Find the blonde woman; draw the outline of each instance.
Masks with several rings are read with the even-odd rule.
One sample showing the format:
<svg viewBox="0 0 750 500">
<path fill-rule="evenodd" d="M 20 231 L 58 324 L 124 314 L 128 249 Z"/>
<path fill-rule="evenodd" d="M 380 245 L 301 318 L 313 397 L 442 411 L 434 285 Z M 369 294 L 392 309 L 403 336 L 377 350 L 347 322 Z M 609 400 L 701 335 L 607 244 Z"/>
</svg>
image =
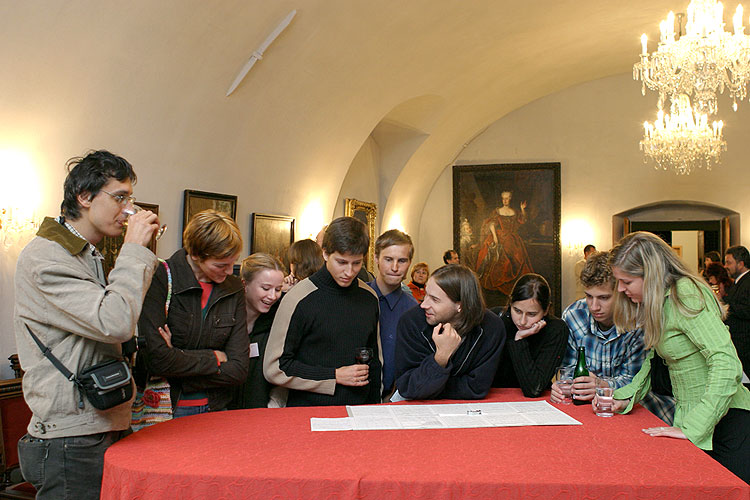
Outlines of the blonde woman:
<svg viewBox="0 0 750 500">
<path fill-rule="evenodd" d="M 260 408 L 267 407 L 272 387 L 263 377 L 263 358 L 268 338 L 281 296 L 284 279 L 284 266 L 275 256 L 264 253 L 255 253 L 245 258 L 241 265 L 240 274 L 244 290 L 247 332 L 250 344 L 250 362 L 247 379 L 235 392 L 235 396 L 230 408 Z"/>
<path fill-rule="evenodd" d="M 674 426 L 643 429 L 652 436 L 688 439 L 746 482 L 750 480 L 750 391 L 741 384 L 742 368 L 728 331 L 722 320 L 722 310 L 716 297 L 703 279 L 691 273 L 666 243 L 652 233 L 636 232 L 625 237 L 611 250 L 610 263 L 618 285 L 615 300 L 614 321 L 618 329 L 629 330 L 639 327 L 643 329 L 646 348 L 655 350 L 666 362 L 676 402 Z M 616 410 L 626 413 L 650 390 L 651 352 L 630 384 L 615 391 Z"/>
</svg>

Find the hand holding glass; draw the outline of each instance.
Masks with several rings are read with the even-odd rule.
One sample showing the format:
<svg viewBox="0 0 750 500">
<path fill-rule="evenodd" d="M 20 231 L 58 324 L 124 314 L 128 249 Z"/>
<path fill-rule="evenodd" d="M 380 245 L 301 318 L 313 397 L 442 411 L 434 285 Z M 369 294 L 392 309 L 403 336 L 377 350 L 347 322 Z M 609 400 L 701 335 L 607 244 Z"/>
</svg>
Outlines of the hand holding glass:
<svg viewBox="0 0 750 500">
<path fill-rule="evenodd" d="M 143 208 L 137 205 L 131 203 L 129 206 L 123 209 L 123 213 L 128 217 L 144 210 Z M 164 224 L 156 231 L 154 238 L 158 241 L 166 230 L 168 225 Z M 127 218 L 122 225 L 127 226 Z"/>
<path fill-rule="evenodd" d="M 574 367 L 570 366 L 566 366 L 564 367 L 560 367 L 557 372 L 557 378 L 556 383 L 563 396 L 561 403 L 567 405 L 572 403 L 572 396 L 571 391 L 573 383 L 573 375 Z"/>
<path fill-rule="evenodd" d="M 614 380 L 609 377 L 598 377 L 595 382 L 596 386 L 596 399 L 594 403 L 594 410 L 596 415 L 602 417 L 612 417 L 614 413 L 614 401 L 613 397 L 614 387 Z"/>
</svg>

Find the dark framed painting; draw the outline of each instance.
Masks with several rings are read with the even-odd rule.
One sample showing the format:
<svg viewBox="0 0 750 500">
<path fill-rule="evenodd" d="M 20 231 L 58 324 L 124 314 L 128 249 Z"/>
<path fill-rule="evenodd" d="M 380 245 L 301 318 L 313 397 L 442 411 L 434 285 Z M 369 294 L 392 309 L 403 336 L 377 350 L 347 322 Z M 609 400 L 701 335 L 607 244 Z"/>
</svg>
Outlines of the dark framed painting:
<svg viewBox="0 0 750 500">
<path fill-rule="evenodd" d="M 377 207 L 376 203 L 366 202 L 353 199 L 345 198 L 345 216 L 353 217 L 361 221 L 367 226 L 370 242 L 368 252 L 365 261 L 367 270 L 373 273 L 375 272 L 374 265 L 374 253 L 376 234 L 376 227 Z"/>
<path fill-rule="evenodd" d="M 287 263 L 286 255 L 289 247 L 294 241 L 295 235 L 295 218 L 288 216 L 272 215 L 256 213 L 252 214 L 250 233 L 251 233 L 251 253 L 262 252 L 277 256 L 282 262 Z"/>
<path fill-rule="evenodd" d="M 189 222 L 195 214 L 207 209 L 213 209 L 226 214 L 236 221 L 236 214 L 238 197 L 234 195 L 230 195 L 192 190 L 184 190 L 183 213 L 183 232 Z"/>
<path fill-rule="evenodd" d="M 477 272 L 488 307 L 505 306 L 513 286 L 519 277 L 527 273 L 541 274 L 549 282 L 553 296 L 554 315 L 561 315 L 561 261 L 560 238 L 561 205 L 560 186 L 560 163 L 535 163 L 531 164 L 505 164 L 453 166 L 453 234 L 454 248 L 459 254 L 461 262 Z"/>
<path fill-rule="evenodd" d="M 103 265 L 106 277 L 114 266 L 117 257 L 124 242 L 124 235 L 127 228 L 123 228 L 121 235 L 116 237 L 109 237 L 105 236 L 96 246 L 104 258 Z M 159 205 L 136 201 L 136 205 L 159 216 Z M 154 253 L 156 253 L 157 240 L 154 236 L 147 247 Z"/>
</svg>

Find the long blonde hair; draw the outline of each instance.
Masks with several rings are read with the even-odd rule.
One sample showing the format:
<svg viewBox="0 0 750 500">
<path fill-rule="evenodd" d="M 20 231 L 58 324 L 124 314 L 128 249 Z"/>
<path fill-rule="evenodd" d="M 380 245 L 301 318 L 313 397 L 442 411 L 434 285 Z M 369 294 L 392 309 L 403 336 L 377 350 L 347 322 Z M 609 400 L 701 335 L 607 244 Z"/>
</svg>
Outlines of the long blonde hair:
<svg viewBox="0 0 750 500">
<path fill-rule="evenodd" d="M 633 303 L 624 293 L 615 293 L 613 320 L 619 331 L 630 331 L 639 327 L 643 328 L 645 345 L 649 349 L 658 344 L 661 338 L 663 326 L 663 308 L 666 300 L 670 300 L 679 313 L 687 317 L 694 317 L 708 306 L 705 296 L 710 296 L 720 311 L 719 302 L 704 280 L 691 272 L 666 243 L 654 234 L 647 232 L 634 232 L 622 238 L 610 252 L 609 264 L 623 272 L 643 279 L 642 299 L 640 304 Z M 696 309 L 687 306 L 678 292 L 677 281 L 687 277 L 694 285 L 701 305 Z M 664 297 L 669 289 L 670 293 L 668 298 Z"/>
</svg>

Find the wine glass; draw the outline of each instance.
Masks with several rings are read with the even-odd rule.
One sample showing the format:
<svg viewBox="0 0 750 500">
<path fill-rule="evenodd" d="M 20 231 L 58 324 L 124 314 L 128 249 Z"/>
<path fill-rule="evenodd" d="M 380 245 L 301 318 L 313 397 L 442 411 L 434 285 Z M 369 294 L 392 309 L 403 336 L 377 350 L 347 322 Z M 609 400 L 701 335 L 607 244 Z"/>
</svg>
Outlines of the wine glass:
<svg viewBox="0 0 750 500">
<path fill-rule="evenodd" d="M 359 364 L 369 364 L 369 363 L 373 356 L 373 349 L 368 347 L 359 347 L 355 349 L 355 361 Z"/>
<path fill-rule="evenodd" d="M 123 213 L 128 217 L 144 210 L 143 208 L 135 204 L 131 204 L 131 205 L 123 210 Z M 168 225 L 164 224 L 163 223 L 157 231 L 154 237 L 157 242 L 166 230 Z M 127 217 L 123 225 L 127 227 Z"/>
</svg>

